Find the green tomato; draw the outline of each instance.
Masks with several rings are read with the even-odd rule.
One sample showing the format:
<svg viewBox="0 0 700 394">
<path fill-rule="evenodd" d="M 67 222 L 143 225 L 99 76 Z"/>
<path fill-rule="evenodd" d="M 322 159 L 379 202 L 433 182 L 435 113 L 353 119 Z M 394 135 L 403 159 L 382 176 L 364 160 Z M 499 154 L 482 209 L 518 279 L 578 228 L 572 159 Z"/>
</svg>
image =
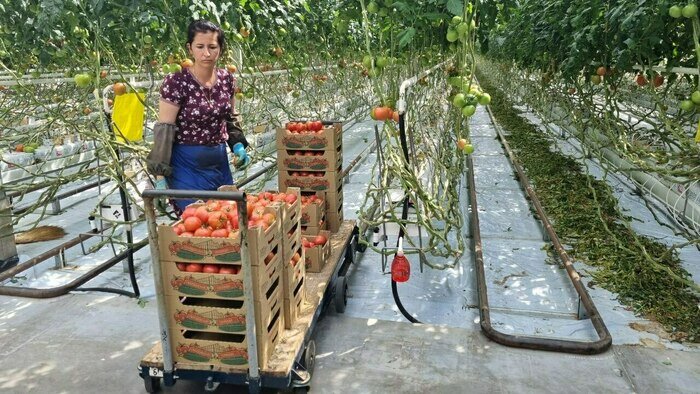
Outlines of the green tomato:
<svg viewBox="0 0 700 394">
<path fill-rule="evenodd" d="M 465 96 L 465 100 L 467 104 L 467 105 L 476 106 L 478 102 L 476 95 L 472 94 L 466 94 Z"/>
<path fill-rule="evenodd" d="M 694 91 L 691 95 L 691 99 L 694 104 L 699 105 L 700 105 L 700 91 Z"/>
<path fill-rule="evenodd" d="M 460 109 L 466 106 L 467 105 L 467 101 L 465 99 L 465 95 L 461 93 L 457 93 L 454 97 L 452 102 L 454 106 Z"/>
<path fill-rule="evenodd" d="M 465 117 L 469 117 L 473 115 L 474 115 L 475 111 L 476 111 L 476 107 L 472 105 L 467 105 L 463 107 L 461 112 Z"/>
<path fill-rule="evenodd" d="M 74 80 L 77 86 L 82 88 L 89 87 L 91 83 L 91 79 L 90 75 L 86 74 L 78 74 L 74 76 Z"/>
<path fill-rule="evenodd" d="M 365 68 L 370 69 L 372 66 L 372 57 L 368 55 L 365 55 L 363 58 L 362 63 Z"/>
<path fill-rule="evenodd" d="M 592 82 L 595 86 L 596 85 L 600 84 L 602 80 L 600 76 L 596 74 L 597 75 L 592 75 L 590 78 L 591 84 Z"/>
<path fill-rule="evenodd" d="M 672 17 L 677 19 L 681 17 L 682 15 L 682 8 L 676 5 L 673 6 L 669 8 L 669 15 Z"/>
<path fill-rule="evenodd" d="M 468 154 L 472 154 L 474 152 L 474 148 L 472 144 L 466 144 L 463 149 L 464 153 Z"/>
<path fill-rule="evenodd" d="M 469 28 L 469 26 L 467 23 L 463 22 L 462 22 L 456 26 L 456 30 L 458 34 L 462 35 L 466 34 Z"/>
<path fill-rule="evenodd" d="M 455 30 L 449 29 L 446 35 L 446 38 L 448 42 L 452 43 L 456 41 L 457 41 L 458 37 L 459 37 L 457 32 Z"/>
<path fill-rule="evenodd" d="M 149 35 L 145 35 L 143 38 L 143 42 L 146 44 L 151 44 L 152 42 L 152 37 Z"/>
<path fill-rule="evenodd" d="M 376 59 L 375 65 L 380 68 L 384 68 L 388 63 L 388 61 L 386 57 L 380 56 Z"/>
<path fill-rule="evenodd" d="M 683 111 L 688 112 L 692 111 L 695 107 L 695 105 L 693 101 L 689 100 L 685 100 L 681 101 L 680 107 Z"/>
<path fill-rule="evenodd" d="M 182 69 L 181 65 L 179 64 L 173 63 L 175 64 L 170 65 L 170 72 L 173 73 L 181 71 Z"/>
<path fill-rule="evenodd" d="M 450 24 L 454 26 L 458 25 L 463 21 L 462 17 L 458 16 L 454 16 L 451 20 Z"/>
<path fill-rule="evenodd" d="M 698 8 L 697 5 L 693 4 L 689 4 L 682 8 L 682 15 L 687 18 L 692 18 L 696 16 L 698 12 Z"/>
<path fill-rule="evenodd" d="M 278 34 L 282 36 L 288 35 L 287 34 L 287 33 L 286 29 L 285 29 L 281 27 L 278 30 Z"/>
<path fill-rule="evenodd" d="M 373 1 L 372 1 L 368 4 L 367 8 L 367 12 L 372 13 L 376 13 L 379 11 L 379 7 L 377 3 Z"/>
<path fill-rule="evenodd" d="M 482 93 L 478 98 L 478 103 L 482 105 L 489 105 L 491 101 L 491 98 L 489 94 L 487 93 Z"/>
</svg>

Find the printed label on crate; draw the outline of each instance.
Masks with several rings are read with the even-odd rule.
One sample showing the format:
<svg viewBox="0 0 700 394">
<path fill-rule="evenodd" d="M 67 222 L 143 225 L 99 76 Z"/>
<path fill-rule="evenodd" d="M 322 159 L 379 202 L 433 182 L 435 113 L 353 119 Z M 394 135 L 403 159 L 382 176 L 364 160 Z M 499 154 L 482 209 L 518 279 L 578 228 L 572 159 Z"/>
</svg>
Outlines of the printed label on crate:
<svg viewBox="0 0 700 394">
<path fill-rule="evenodd" d="M 327 159 L 323 157 L 313 157 L 295 156 L 284 158 L 284 164 L 287 168 L 294 169 L 302 169 L 323 170 L 329 168 L 329 163 Z"/>
<path fill-rule="evenodd" d="M 226 365 L 240 365 L 247 364 L 248 360 L 248 355 L 247 350 L 232 346 L 218 345 L 220 344 L 204 346 L 195 342 L 191 344 L 183 344 L 176 347 L 176 351 L 179 356 L 185 359 L 196 362 L 211 362 L 217 360 Z"/>
<path fill-rule="evenodd" d="M 184 241 L 171 241 L 167 248 L 171 254 L 182 259 L 193 260 L 202 260 L 209 255 L 216 260 L 222 262 L 233 262 L 240 261 L 240 244 L 236 245 L 229 244 L 208 240 L 195 243 L 189 239 Z"/>
<path fill-rule="evenodd" d="M 175 321 L 184 327 L 197 330 L 204 330 L 214 328 L 226 332 L 236 333 L 245 331 L 246 327 L 246 319 L 245 315 L 233 313 L 210 312 L 206 312 L 205 315 L 194 309 L 188 310 L 177 310 L 174 315 Z"/>
<path fill-rule="evenodd" d="M 196 279 L 190 275 L 185 277 L 179 277 L 172 279 L 170 283 L 173 289 L 181 293 L 193 296 L 202 296 L 208 293 L 213 293 L 223 298 L 237 298 L 243 296 L 243 282 L 240 280 L 224 279 L 226 278 L 219 279 L 212 276 L 206 278 Z"/>
</svg>

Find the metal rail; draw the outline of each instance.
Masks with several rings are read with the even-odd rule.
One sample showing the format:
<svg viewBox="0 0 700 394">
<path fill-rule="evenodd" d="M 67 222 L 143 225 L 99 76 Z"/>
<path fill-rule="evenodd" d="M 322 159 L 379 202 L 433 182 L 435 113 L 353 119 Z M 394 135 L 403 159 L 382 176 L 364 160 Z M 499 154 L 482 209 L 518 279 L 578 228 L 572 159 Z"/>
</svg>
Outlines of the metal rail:
<svg viewBox="0 0 700 394">
<path fill-rule="evenodd" d="M 486 107 L 499 138 L 512 164 L 518 175 L 519 182 L 526 193 L 542 224 L 564 267 L 597 334 L 600 339 L 593 341 L 581 341 L 547 338 L 523 335 L 507 334 L 496 330 L 491 324 L 484 267 L 484 262 L 480 234 L 475 182 L 473 172 L 473 163 L 470 155 L 468 159 L 469 177 L 468 175 L 469 194 L 472 216 L 470 221 L 477 279 L 477 287 L 479 299 L 480 323 L 482 331 L 490 339 L 503 345 L 522 348 L 582 354 L 597 354 L 606 351 L 612 344 L 612 338 L 595 306 L 571 260 L 568 256 L 541 205 L 537 196 L 519 162 L 510 148 L 502 130 L 495 120 L 489 107 Z"/>
</svg>

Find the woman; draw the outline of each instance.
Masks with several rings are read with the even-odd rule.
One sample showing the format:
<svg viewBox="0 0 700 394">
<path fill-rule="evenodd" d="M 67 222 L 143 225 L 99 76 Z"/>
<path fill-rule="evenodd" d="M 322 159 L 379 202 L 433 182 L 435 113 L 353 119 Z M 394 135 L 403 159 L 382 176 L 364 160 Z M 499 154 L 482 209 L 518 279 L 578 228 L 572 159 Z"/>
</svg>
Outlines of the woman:
<svg viewBox="0 0 700 394">
<path fill-rule="evenodd" d="M 188 29 L 187 50 L 194 61 L 192 66 L 166 76 L 160 90 L 159 121 L 154 128 L 154 147 L 148 158 L 148 170 L 157 177 L 156 188 L 164 188 L 198 190 L 215 190 L 222 185 L 232 185 L 233 181 L 226 150 L 227 143 L 231 142 L 227 128 L 227 120 L 233 119 L 235 79 L 228 71 L 215 67 L 225 47 L 223 31 L 211 22 L 199 20 L 191 23 Z M 182 212 L 193 200 L 174 200 L 176 211 Z M 242 148 L 243 156 L 238 156 L 238 161 L 249 161 Z M 240 142 L 247 145 L 244 137 Z M 239 155 L 242 149 L 235 149 Z"/>
</svg>

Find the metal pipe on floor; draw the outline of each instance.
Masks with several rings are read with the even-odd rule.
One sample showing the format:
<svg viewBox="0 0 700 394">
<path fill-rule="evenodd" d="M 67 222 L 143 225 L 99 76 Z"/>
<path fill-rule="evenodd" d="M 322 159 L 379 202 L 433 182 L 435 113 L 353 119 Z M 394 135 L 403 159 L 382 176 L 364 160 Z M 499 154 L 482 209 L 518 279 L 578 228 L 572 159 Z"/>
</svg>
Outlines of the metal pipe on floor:
<svg viewBox="0 0 700 394">
<path fill-rule="evenodd" d="M 473 162 L 471 156 L 468 157 L 469 174 L 468 178 L 471 209 L 471 228 L 477 280 L 477 289 L 479 298 L 480 326 L 485 335 L 492 340 L 503 345 L 522 348 L 582 354 L 597 354 L 606 351 L 612 344 L 612 338 L 590 296 L 582 283 L 581 278 L 559 240 L 523 170 L 507 142 L 489 107 L 486 107 L 497 134 L 517 173 L 520 182 L 527 194 L 533 207 L 536 211 L 550 240 L 558 254 L 599 338 L 594 341 L 580 341 L 557 339 L 523 335 L 507 334 L 496 330 L 491 324 L 484 268 L 484 264 L 480 233 L 476 192 L 476 187 L 473 172 Z"/>
<path fill-rule="evenodd" d="M 77 245 L 86 240 L 103 232 L 112 227 L 108 225 L 101 231 L 93 233 L 81 233 L 76 237 L 41 254 L 23 263 L 17 265 L 1 273 L 0 274 L 0 283 L 46 260 L 50 258 L 58 255 L 67 249 Z"/>
<path fill-rule="evenodd" d="M 52 200 L 61 200 L 75 195 L 84 191 L 89 190 L 93 188 L 103 184 L 111 181 L 108 177 L 79 187 L 60 194 L 54 196 Z M 13 214 L 19 214 L 23 213 L 28 210 L 32 206 L 28 206 L 24 207 L 18 208 L 13 209 Z M 26 190 L 25 193 L 27 192 L 39 190 L 45 186 L 38 187 L 31 190 Z M 15 192 L 14 195 L 15 196 L 21 195 L 21 193 Z"/>
<path fill-rule="evenodd" d="M 144 239 L 130 247 L 79 277 L 71 282 L 57 287 L 44 289 L 3 286 L 0 287 L 0 295 L 9 296 L 14 296 L 30 298 L 52 298 L 67 294 L 71 291 L 78 290 L 78 287 L 105 271 L 124 259 L 130 253 L 136 252 L 144 246 L 148 244 L 148 239 Z M 131 296 L 136 296 L 132 293 L 127 294 Z"/>
</svg>

